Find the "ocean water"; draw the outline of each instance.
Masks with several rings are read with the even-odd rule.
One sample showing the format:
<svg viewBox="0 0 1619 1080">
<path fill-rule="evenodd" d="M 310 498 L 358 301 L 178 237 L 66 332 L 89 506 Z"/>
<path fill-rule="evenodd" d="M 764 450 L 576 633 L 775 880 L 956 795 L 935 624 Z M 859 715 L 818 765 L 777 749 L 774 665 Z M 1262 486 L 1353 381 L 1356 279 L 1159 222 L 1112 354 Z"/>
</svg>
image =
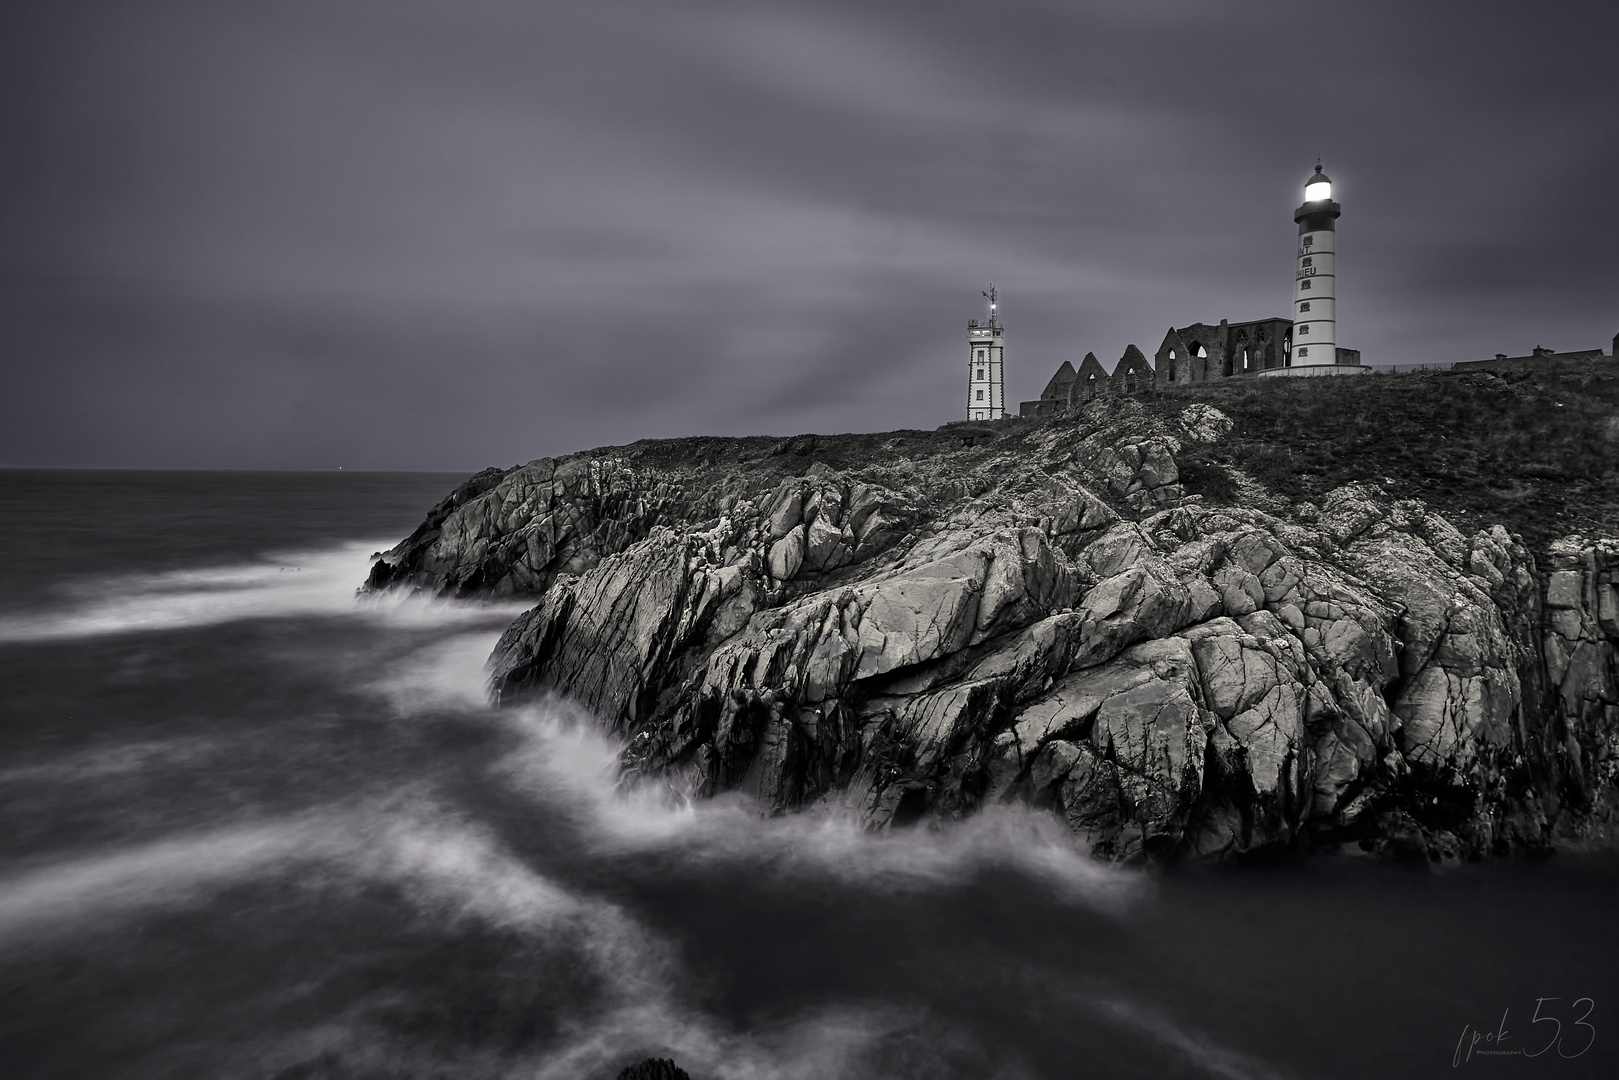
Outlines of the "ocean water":
<svg viewBox="0 0 1619 1080">
<path fill-rule="evenodd" d="M 739 799 L 683 806 L 655 790 L 620 791 L 610 769 L 617 748 L 565 700 L 494 712 L 485 703 L 482 662 L 516 608 L 354 598 L 372 551 L 394 544 L 459 477 L 444 475 L 113 473 L 0 471 L 0 1075 L 8 1077 L 445 1077 L 604 1078 L 646 1055 L 672 1056 L 697 1080 L 774 1078 L 1619 1076 L 1619 864 L 1609 857 L 1490 863 L 1443 872 L 1338 857 L 1256 868 L 1182 866 L 1142 873 L 1093 864 L 1048 819 L 1008 811 L 947 827 L 874 835 L 840 819 L 763 819 Z"/>
</svg>

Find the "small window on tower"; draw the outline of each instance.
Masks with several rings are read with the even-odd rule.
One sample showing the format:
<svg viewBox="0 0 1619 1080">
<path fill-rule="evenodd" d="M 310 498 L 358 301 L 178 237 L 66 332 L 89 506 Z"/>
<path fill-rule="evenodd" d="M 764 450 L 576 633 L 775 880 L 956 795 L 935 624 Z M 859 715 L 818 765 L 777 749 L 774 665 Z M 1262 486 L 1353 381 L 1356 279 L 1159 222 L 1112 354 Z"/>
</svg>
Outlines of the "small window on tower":
<svg viewBox="0 0 1619 1080">
<path fill-rule="evenodd" d="M 985 356 L 985 350 L 977 350 L 977 359 L 983 360 Z"/>
<path fill-rule="evenodd" d="M 1304 256 L 1301 265 L 1305 267 L 1309 267 L 1313 265 L 1313 256 Z"/>
<path fill-rule="evenodd" d="M 1309 324 L 1300 324 L 1298 331 L 1300 335 L 1306 335 L 1310 333 Z"/>
<path fill-rule="evenodd" d="M 982 380 L 985 378 L 985 374 L 984 369 L 978 369 L 976 375 L 976 380 Z"/>
<path fill-rule="evenodd" d="M 1301 313 L 1309 312 L 1311 309 L 1311 302 L 1300 302 L 1299 311 Z"/>
<path fill-rule="evenodd" d="M 984 391 L 981 389 L 976 392 L 976 400 L 982 401 L 984 398 Z"/>
<path fill-rule="evenodd" d="M 1302 243 L 1305 248 L 1310 248 L 1313 243 L 1313 235 L 1308 235 L 1303 238 Z"/>
<path fill-rule="evenodd" d="M 1308 347 L 1302 346 L 1296 350 L 1296 356 L 1303 357 L 1308 355 Z"/>
<path fill-rule="evenodd" d="M 1311 290 L 1311 281 L 1307 278 L 1301 280 L 1301 290 Z"/>
<path fill-rule="evenodd" d="M 1168 353 L 1168 359 L 1173 361 L 1177 358 L 1175 350 L 1171 349 Z"/>
</svg>

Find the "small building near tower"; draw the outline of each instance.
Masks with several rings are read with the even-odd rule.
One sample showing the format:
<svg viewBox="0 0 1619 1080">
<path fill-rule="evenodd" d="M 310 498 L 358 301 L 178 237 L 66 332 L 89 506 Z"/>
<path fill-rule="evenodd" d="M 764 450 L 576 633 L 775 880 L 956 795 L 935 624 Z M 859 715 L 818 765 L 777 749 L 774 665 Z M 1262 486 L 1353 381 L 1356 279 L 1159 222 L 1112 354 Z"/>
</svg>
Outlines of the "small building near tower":
<svg viewBox="0 0 1619 1080">
<path fill-rule="evenodd" d="M 1536 346 L 1530 355 L 1514 356 L 1498 353 L 1492 359 L 1456 362 L 1451 369 L 1457 371 L 1489 370 L 1499 368 L 1533 367 L 1559 361 L 1589 361 L 1602 359 L 1604 355 L 1600 347 L 1595 349 L 1566 352 Z M 1619 334 L 1613 340 L 1613 351 L 1609 358 L 1619 356 Z"/>
<path fill-rule="evenodd" d="M 992 284 L 984 296 L 990 302 L 987 321 L 970 320 L 968 327 L 969 350 L 967 421 L 999 420 L 1005 416 L 1004 382 L 1004 330 L 999 321 L 997 288 Z"/>
</svg>

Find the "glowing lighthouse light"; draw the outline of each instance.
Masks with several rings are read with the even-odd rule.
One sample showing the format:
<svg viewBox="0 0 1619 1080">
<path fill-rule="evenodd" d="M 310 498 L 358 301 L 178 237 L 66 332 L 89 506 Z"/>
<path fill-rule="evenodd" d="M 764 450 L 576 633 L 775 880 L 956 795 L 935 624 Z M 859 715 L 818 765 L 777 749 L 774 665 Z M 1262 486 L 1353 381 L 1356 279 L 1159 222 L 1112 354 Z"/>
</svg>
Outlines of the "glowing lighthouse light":
<svg viewBox="0 0 1619 1080">
<path fill-rule="evenodd" d="M 1305 203 L 1330 200 L 1332 196 L 1331 183 L 1320 171 L 1318 166 L 1316 174 L 1305 186 L 1304 199 Z"/>
</svg>

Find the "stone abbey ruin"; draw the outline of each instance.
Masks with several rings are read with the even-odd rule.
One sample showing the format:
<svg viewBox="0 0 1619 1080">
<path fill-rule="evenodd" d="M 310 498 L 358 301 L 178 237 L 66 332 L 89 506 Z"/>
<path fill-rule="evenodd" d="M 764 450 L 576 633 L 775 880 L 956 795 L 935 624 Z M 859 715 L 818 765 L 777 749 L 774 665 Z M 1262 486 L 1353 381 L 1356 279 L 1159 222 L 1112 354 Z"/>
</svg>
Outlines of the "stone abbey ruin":
<svg viewBox="0 0 1619 1080">
<path fill-rule="evenodd" d="M 1192 385 L 1232 378 L 1253 377 L 1288 365 L 1292 347 L 1290 319 L 1274 318 L 1243 323 L 1195 324 L 1182 328 L 1170 328 L 1151 361 L 1133 344 L 1128 346 L 1110 376 L 1094 354 L 1087 352 L 1078 369 L 1065 359 L 1037 399 L 1020 403 L 1020 417 L 1053 415 L 1105 395 L 1133 394 L 1162 385 Z M 1563 352 L 1537 346 L 1528 356 L 1497 355 L 1490 359 L 1441 365 L 1457 371 L 1488 370 L 1506 367 L 1532 367 L 1552 362 L 1603 359 L 1601 348 Z M 1335 347 L 1336 366 L 1363 370 L 1360 350 Z M 1619 335 L 1615 335 L 1608 358 L 1619 356 Z"/>
<path fill-rule="evenodd" d="M 1216 325 L 1197 323 L 1181 328 L 1170 327 L 1151 362 L 1134 344 L 1129 345 L 1110 376 L 1093 353 L 1087 353 L 1077 371 L 1071 362 L 1064 361 L 1037 400 L 1020 403 L 1021 416 L 1049 415 L 1107 394 L 1132 394 L 1160 383 L 1191 384 L 1231 377 L 1258 376 L 1261 372 L 1289 367 L 1292 357 L 1292 320 L 1277 318 L 1237 323 L 1222 320 Z M 1336 366 L 1360 368 L 1362 356 L 1358 350 L 1335 347 Z"/>
</svg>

